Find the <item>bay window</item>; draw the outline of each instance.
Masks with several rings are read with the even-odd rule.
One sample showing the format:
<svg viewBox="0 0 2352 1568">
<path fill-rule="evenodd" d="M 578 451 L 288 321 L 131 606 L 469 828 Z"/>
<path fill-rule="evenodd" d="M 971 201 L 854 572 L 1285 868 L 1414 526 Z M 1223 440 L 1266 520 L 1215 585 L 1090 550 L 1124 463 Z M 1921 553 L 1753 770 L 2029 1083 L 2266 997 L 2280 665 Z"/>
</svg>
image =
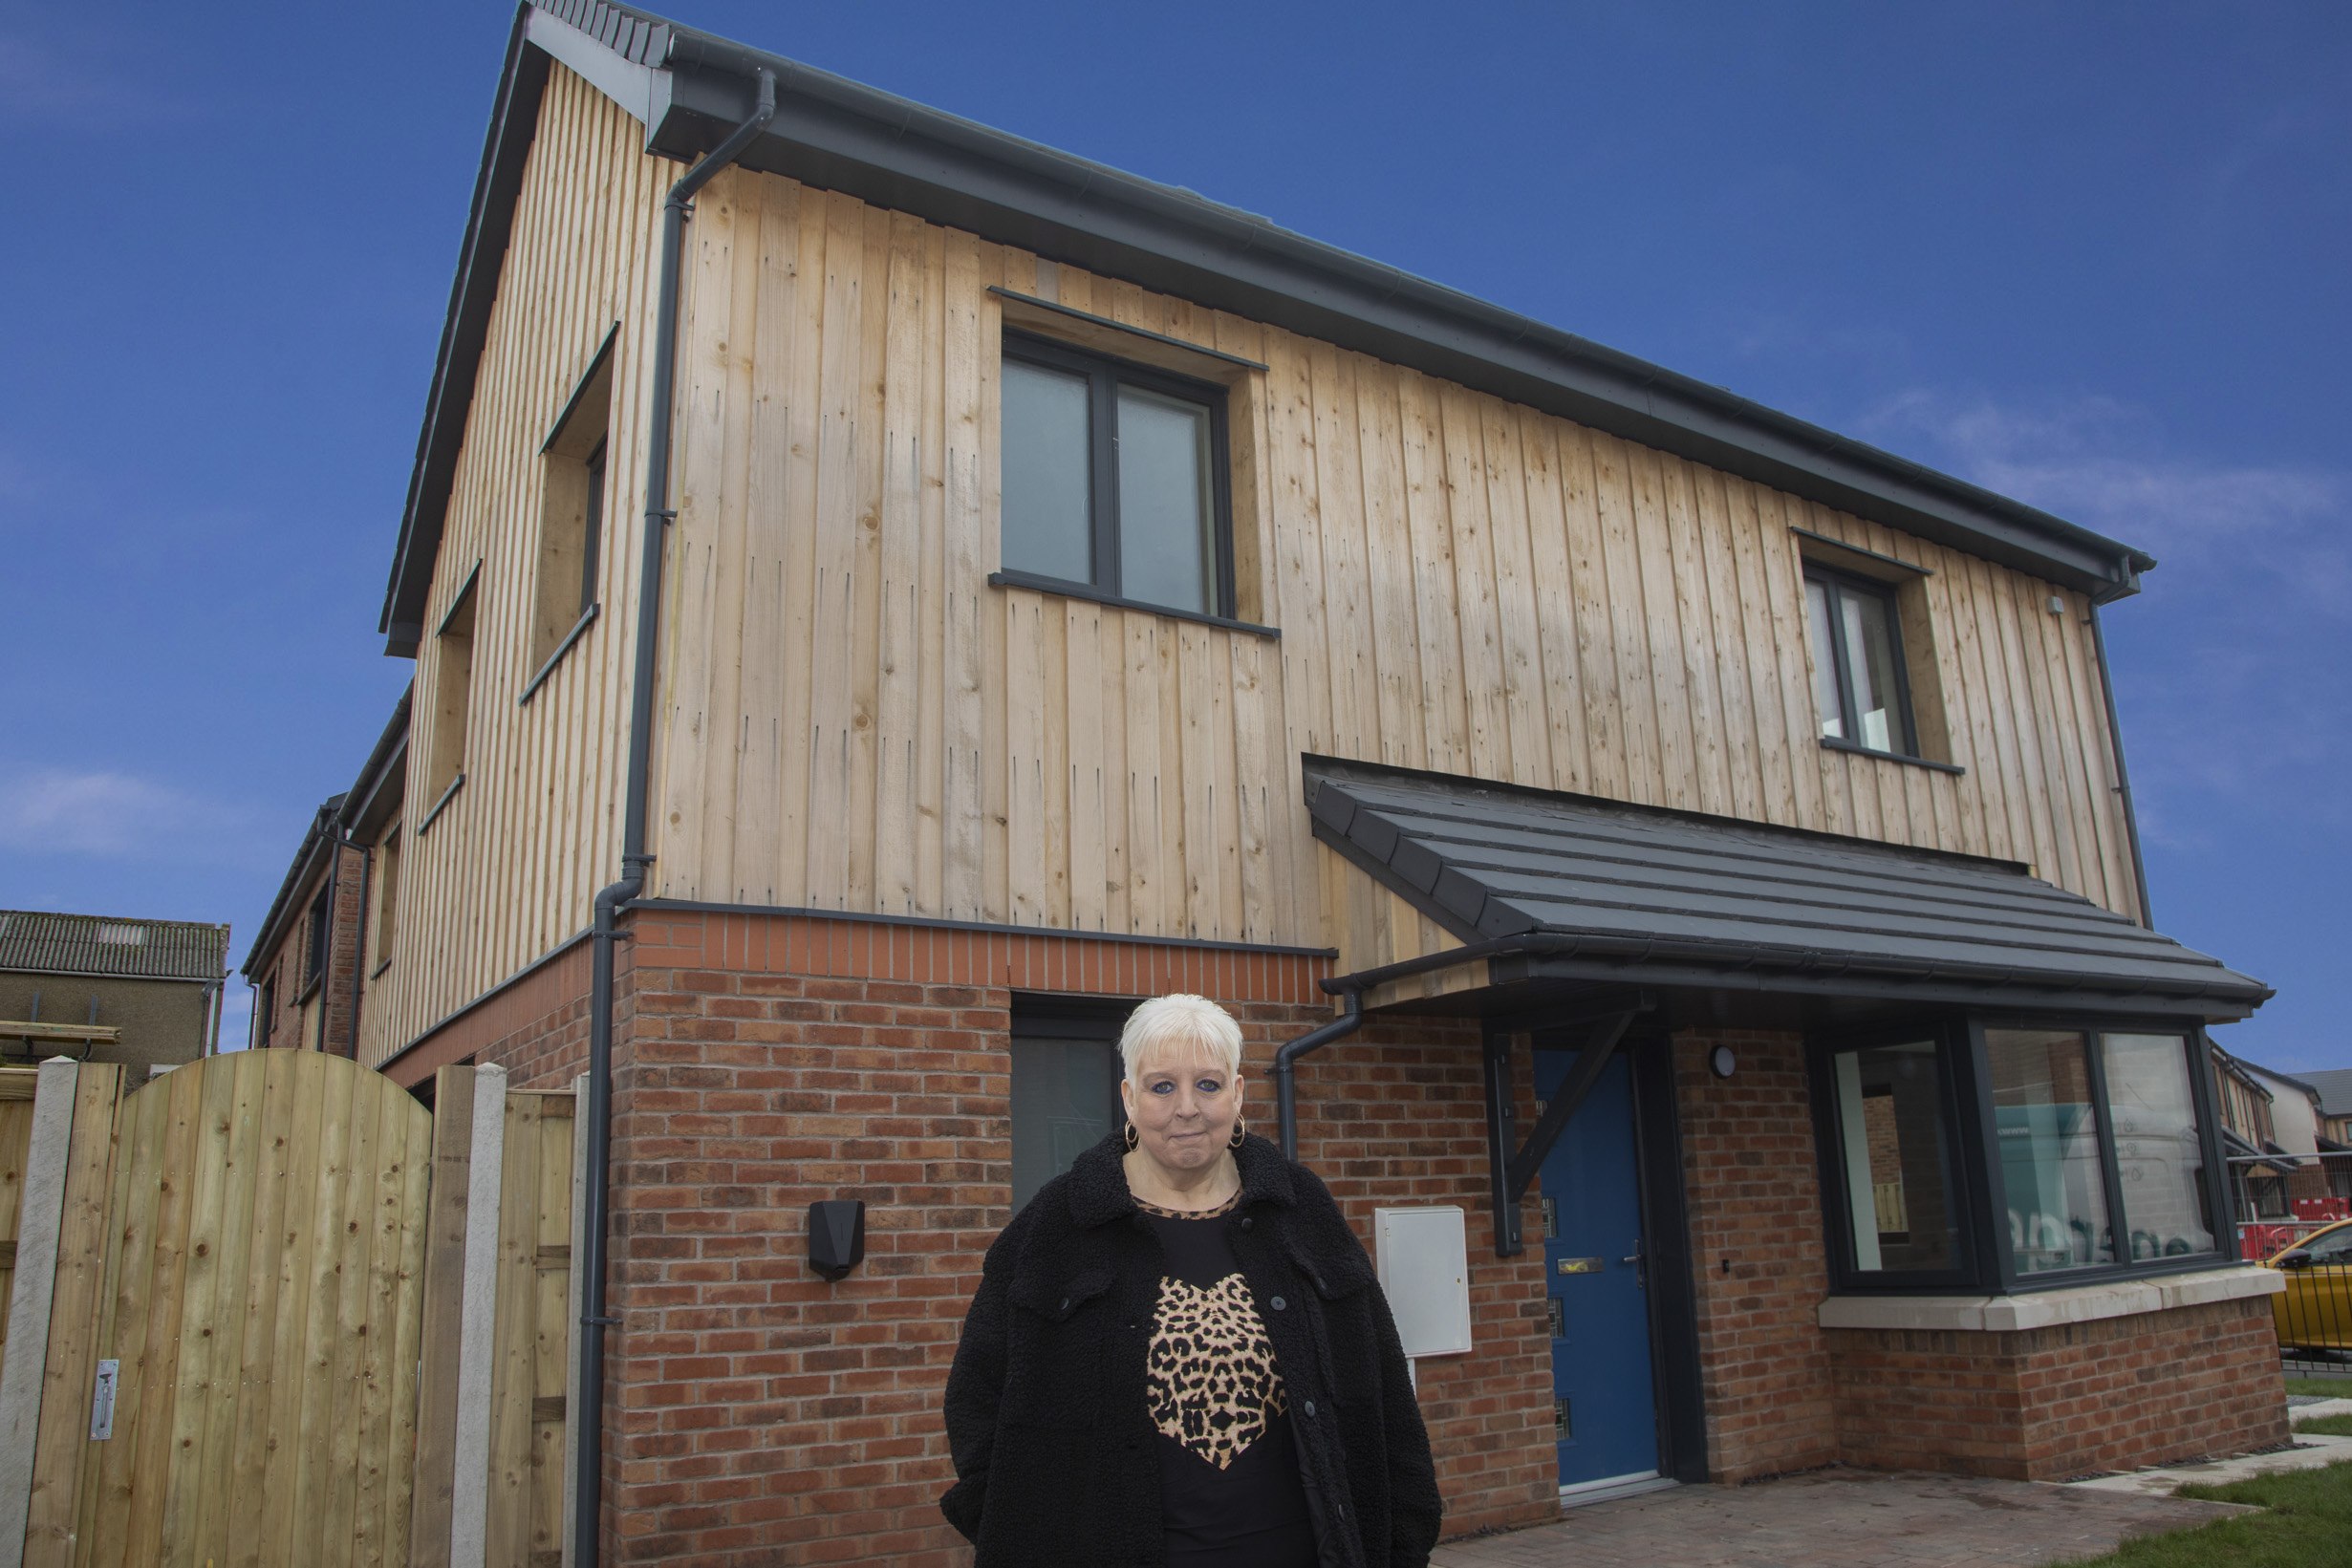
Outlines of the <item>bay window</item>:
<svg viewBox="0 0 2352 1568">
<path fill-rule="evenodd" d="M 1821 1042 L 1814 1050 L 1816 1112 L 1833 1274 L 1842 1289 L 2029 1291 L 2107 1274 L 2133 1275 L 2216 1263 L 2214 1126 L 2199 1080 L 2205 1043 L 2196 1029 L 1948 1018 L 1911 1028 Z"/>
</svg>

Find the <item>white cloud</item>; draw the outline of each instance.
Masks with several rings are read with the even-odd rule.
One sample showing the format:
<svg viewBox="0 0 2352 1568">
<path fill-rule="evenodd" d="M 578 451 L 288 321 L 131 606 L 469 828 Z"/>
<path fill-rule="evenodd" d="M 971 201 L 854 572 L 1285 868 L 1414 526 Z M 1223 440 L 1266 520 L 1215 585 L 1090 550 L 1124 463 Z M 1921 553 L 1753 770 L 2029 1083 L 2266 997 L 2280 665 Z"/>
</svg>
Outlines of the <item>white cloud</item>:
<svg viewBox="0 0 2352 1568">
<path fill-rule="evenodd" d="M 0 777 L 0 846 L 22 852 L 118 858 L 157 857 L 177 861 L 235 859 L 251 837 L 257 815 L 251 807 L 201 796 L 135 775 L 114 772 L 44 769 Z"/>
<path fill-rule="evenodd" d="M 1982 399 L 1965 403 L 1931 392 L 1904 393 L 1865 417 L 1862 427 L 1884 439 L 1925 438 L 1942 462 L 1970 480 L 2158 554 L 2168 549 L 2196 552 L 2259 533 L 2276 537 L 2334 530 L 2352 502 L 2352 478 L 2341 471 L 2304 466 L 2214 463 L 2165 450 L 2163 439 L 2144 413 L 2111 398 L 2084 397 L 2010 408 Z"/>
</svg>

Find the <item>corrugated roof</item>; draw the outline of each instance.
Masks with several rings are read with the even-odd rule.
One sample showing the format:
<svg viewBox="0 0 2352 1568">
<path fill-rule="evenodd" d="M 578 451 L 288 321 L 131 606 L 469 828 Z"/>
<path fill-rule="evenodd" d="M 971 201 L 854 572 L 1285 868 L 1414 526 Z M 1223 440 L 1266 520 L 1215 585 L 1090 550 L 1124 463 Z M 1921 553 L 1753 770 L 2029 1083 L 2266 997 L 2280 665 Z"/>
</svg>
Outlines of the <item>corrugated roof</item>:
<svg viewBox="0 0 2352 1568">
<path fill-rule="evenodd" d="M 2001 1005 L 2164 1011 L 2213 1019 L 2241 1017 L 2273 994 L 2264 984 L 2007 863 L 1461 779 L 1308 758 L 1305 785 L 1316 835 L 1466 942 L 1552 933 L 1555 960 L 1628 980 L 1921 999 L 1967 995 Z"/>
<path fill-rule="evenodd" d="M 130 919 L 42 912 L 0 911 L 0 971 L 111 976 L 188 980 L 216 980 L 224 977 L 230 932 L 227 924 Z"/>
</svg>

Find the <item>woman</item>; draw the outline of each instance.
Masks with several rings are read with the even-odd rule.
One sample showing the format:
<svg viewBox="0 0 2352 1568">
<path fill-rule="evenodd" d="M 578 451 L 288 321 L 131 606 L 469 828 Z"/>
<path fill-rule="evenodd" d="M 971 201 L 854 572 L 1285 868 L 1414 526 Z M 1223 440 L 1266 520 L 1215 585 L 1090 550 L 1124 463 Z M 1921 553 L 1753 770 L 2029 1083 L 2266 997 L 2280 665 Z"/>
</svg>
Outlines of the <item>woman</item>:
<svg viewBox="0 0 2352 1568">
<path fill-rule="evenodd" d="M 1402 1568 L 1425 1563 L 1442 1514 L 1429 1450 L 1397 1336 L 1365 1252 L 1321 1181 L 1242 1127 L 1240 1026 L 1209 999 L 1175 994 L 1147 1000 L 1128 1020 L 1120 1042 L 1127 1124 L 1041 1190 L 990 1247 L 949 1379 L 945 1414 L 958 1482 L 941 1500 L 942 1513 L 977 1546 L 977 1568 L 1166 1563 L 1186 1568 Z"/>
</svg>

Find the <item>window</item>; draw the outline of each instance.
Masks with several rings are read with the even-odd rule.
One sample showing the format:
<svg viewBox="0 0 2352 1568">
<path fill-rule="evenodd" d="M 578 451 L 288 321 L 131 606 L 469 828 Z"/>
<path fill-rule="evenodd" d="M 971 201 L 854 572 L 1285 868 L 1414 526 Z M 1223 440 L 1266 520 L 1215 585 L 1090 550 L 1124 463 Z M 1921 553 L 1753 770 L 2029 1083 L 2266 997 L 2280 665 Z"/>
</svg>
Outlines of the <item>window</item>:
<svg viewBox="0 0 2352 1568">
<path fill-rule="evenodd" d="M 1006 333 L 1002 374 L 1002 564 L 1005 578 L 1043 588 L 1078 586 L 1113 599 L 1219 618 L 1235 614 L 1224 391 L 1219 386 L 1083 352 L 1066 345 Z"/>
<path fill-rule="evenodd" d="M 257 1012 L 256 1043 L 266 1044 L 273 1035 L 276 1022 L 276 977 L 274 973 L 264 981 L 260 991 Z"/>
<path fill-rule="evenodd" d="M 1817 1049 L 1813 1078 L 1832 1267 L 1844 1288 L 2007 1291 L 2073 1283 L 2088 1273 L 2132 1274 L 2210 1265 L 2216 1247 L 2214 1206 L 2227 1204 L 2208 1106 L 2197 1085 L 2203 1039 L 2184 1030 L 1953 1021 L 1832 1042 Z"/>
<path fill-rule="evenodd" d="M 481 567 L 478 562 L 442 620 L 435 636 L 431 708 L 426 715 L 426 756 L 425 797 L 431 803 L 418 831 L 428 827 L 464 780 L 464 765 L 469 722 L 476 602 Z"/>
<path fill-rule="evenodd" d="M 329 889 L 322 888 L 311 908 L 308 923 L 306 961 L 303 976 L 306 988 L 319 980 L 326 971 L 329 953 L 330 922 Z"/>
<path fill-rule="evenodd" d="M 1825 569 L 1807 561 L 1805 582 L 1817 709 L 1823 740 L 1888 754 L 1917 757 L 1918 747 L 1911 718 L 1896 591 L 1887 585 Z"/>
<path fill-rule="evenodd" d="M 376 909 L 374 913 L 371 961 L 374 968 L 378 969 L 391 958 L 397 930 L 401 841 L 399 829 L 396 827 L 381 843 L 376 884 Z"/>
<path fill-rule="evenodd" d="M 597 614 L 602 535 L 608 511 L 607 462 L 615 327 L 596 352 L 542 446 L 542 500 L 534 612 L 528 658 L 531 675 L 520 698 L 527 703 L 553 666 Z"/>
<path fill-rule="evenodd" d="M 1987 1028 L 1982 1036 L 2009 1257 L 2016 1276 L 2211 1254 L 2213 1250 L 2202 1136 L 2191 1082 L 2188 1041 L 2182 1035 Z"/>
<path fill-rule="evenodd" d="M 1016 1213 L 1051 1178 L 1068 1170 L 1077 1156 L 1125 1122 L 1118 1091 L 1120 1069 L 1115 1042 L 1125 1014 L 1095 1008 L 1033 1012 L 1016 1008 L 1009 1042 L 1012 1203 Z"/>
<path fill-rule="evenodd" d="M 1961 1224 L 1949 1149 L 1947 1071 L 1941 1041 L 1931 1037 L 1835 1052 L 1831 1058 L 1838 1159 L 1845 1197 L 1845 1236 L 1854 1271 L 1862 1273 L 1950 1273 L 1962 1268 Z"/>
</svg>

